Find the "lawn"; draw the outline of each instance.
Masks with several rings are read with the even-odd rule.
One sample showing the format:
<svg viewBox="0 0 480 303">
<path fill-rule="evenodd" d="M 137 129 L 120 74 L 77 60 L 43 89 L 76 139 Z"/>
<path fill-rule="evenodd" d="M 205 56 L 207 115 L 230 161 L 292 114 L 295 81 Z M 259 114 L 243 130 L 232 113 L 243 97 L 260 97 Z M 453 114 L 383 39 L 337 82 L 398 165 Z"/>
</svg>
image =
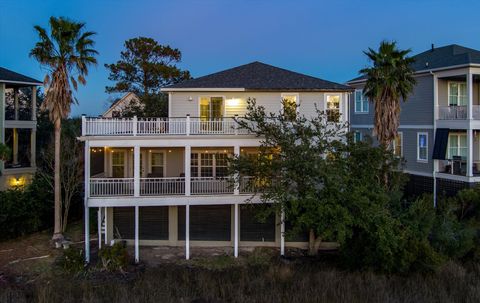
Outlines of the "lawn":
<svg viewBox="0 0 480 303">
<path fill-rule="evenodd" d="M 8 252 L 9 258 L 2 258 L 0 270 L 0 302 L 186 302 L 451 302 L 477 302 L 480 297 L 480 266 L 476 264 L 462 265 L 450 263 L 443 267 L 439 272 L 430 274 L 386 275 L 369 272 L 348 272 L 335 266 L 325 258 L 299 258 L 281 259 L 276 252 L 264 249 L 245 254 L 239 260 L 226 255 L 211 257 L 197 257 L 190 261 L 180 260 L 169 260 L 154 266 L 131 266 L 126 272 L 109 273 L 93 266 L 85 273 L 67 274 L 55 265 L 55 258 L 62 253 L 47 246 L 50 233 L 46 232 L 0 244 L 0 251 L 11 249 L 19 253 Z M 49 256 L 35 259 L 36 256 Z M 77 225 L 73 230 L 80 230 Z"/>
</svg>

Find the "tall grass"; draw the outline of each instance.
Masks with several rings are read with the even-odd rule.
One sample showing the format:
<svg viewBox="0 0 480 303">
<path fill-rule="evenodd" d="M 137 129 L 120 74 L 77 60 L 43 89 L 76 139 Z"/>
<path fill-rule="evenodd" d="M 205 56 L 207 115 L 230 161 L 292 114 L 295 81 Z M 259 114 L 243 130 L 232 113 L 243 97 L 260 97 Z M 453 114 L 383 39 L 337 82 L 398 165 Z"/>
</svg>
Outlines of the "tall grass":
<svg viewBox="0 0 480 303">
<path fill-rule="evenodd" d="M 411 274 L 407 276 L 394 275 L 390 276 L 368 272 L 347 272 L 316 263 L 288 263 L 276 262 L 266 266 L 241 265 L 223 260 L 224 267 L 215 267 L 211 268 L 189 264 L 167 264 L 128 276 L 106 274 L 83 277 L 64 275 L 54 276 L 46 280 L 36 282 L 32 285 L 0 285 L 0 302 L 7 302 L 120 302 L 301 302 L 460 302 L 478 302 L 480 295 L 480 265 L 471 266 L 468 270 L 457 264 L 449 263 L 440 271 L 434 274 Z"/>
</svg>

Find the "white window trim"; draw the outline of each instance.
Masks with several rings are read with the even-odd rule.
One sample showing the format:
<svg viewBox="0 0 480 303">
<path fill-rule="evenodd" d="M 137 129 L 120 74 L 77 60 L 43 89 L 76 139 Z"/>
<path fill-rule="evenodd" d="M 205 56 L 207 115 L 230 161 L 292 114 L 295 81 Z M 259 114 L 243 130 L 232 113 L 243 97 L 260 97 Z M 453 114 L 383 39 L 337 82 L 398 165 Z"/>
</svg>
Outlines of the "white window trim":
<svg viewBox="0 0 480 303">
<path fill-rule="evenodd" d="M 401 140 L 400 151 L 400 157 L 403 157 L 404 155 L 404 141 L 403 132 L 397 132 L 397 135 L 400 136 Z M 428 134 L 427 136 L 427 156 L 428 154 Z M 393 150 L 395 153 L 395 142 L 393 142 Z M 428 159 L 428 156 L 427 157 Z"/>
<path fill-rule="evenodd" d="M 336 123 L 341 123 L 344 121 L 345 121 L 343 110 L 343 94 L 339 93 L 325 93 L 324 96 L 324 112 L 326 113 L 328 108 L 327 105 L 327 101 L 329 96 L 338 96 L 340 97 L 339 102 L 339 114 L 340 112 L 339 122 Z M 328 122 L 331 123 L 335 123 L 333 122 Z"/>
<path fill-rule="evenodd" d="M 429 151 L 428 144 L 428 132 L 417 132 L 417 162 L 426 163 L 428 163 L 428 149 Z M 420 156 L 420 150 L 419 139 L 421 135 L 425 135 L 426 137 L 426 159 L 421 159 Z"/>
<path fill-rule="evenodd" d="M 210 98 L 215 97 L 220 97 L 223 99 L 222 103 L 223 101 L 222 107 L 223 105 L 223 110 L 222 115 L 224 119 L 226 116 L 226 96 L 224 95 L 199 95 L 197 98 L 197 118 L 200 118 L 201 112 L 201 105 L 200 107 L 201 102 L 201 98 L 206 98 L 206 97 Z"/>
<path fill-rule="evenodd" d="M 206 177 L 201 175 L 201 168 L 206 166 L 204 166 L 202 166 L 201 161 L 202 154 L 211 154 L 213 155 L 212 164 L 212 178 L 216 178 L 217 171 L 216 158 L 216 154 L 223 154 L 225 153 L 218 151 L 220 150 L 214 150 L 210 151 L 209 149 L 208 153 L 200 151 L 192 151 L 191 154 L 197 154 L 198 160 L 198 165 L 193 167 L 197 167 L 198 171 L 198 177 L 201 178 Z M 227 156 L 231 154 L 230 153 L 226 152 Z M 191 167 L 193 166 L 190 163 Z M 211 167 L 209 166 L 207 166 L 207 167 Z"/>
<path fill-rule="evenodd" d="M 460 100 L 460 85 L 458 84 L 463 84 L 467 85 L 467 83 L 466 82 L 458 81 L 448 81 L 447 84 L 447 102 L 448 106 L 467 106 L 465 105 L 458 105 L 458 103 Z M 458 86 L 457 105 L 450 105 L 450 85 L 454 83 L 456 83 Z M 467 93 L 467 99 L 468 97 L 468 91 Z"/>
<path fill-rule="evenodd" d="M 128 178 L 128 167 L 127 150 L 121 149 L 111 149 L 110 152 L 109 162 L 110 170 L 109 174 L 113 179 L 113 166 L 114 168 L 113 161 L 113 153 L 123 153 L 124 161 L 123 160 L 124 172 L 124 178 Z"/>
<path fill-rule="evenodd" d="M 368 114 L 369 112 L 370 107 L 369 100 L 367 99 L 365 99 L 365 95 L 363 93 L 363 89 L 356 89 L 354 93 L 354 113 L 357 114 Z M 361 96 L 361 103 L 362 105 L 360 110 L 357 109 L 356 96 L 357 92 L 360 92 Z M 368 110 L 367 111 L 363 111 L 363 103 L 366 102 L 367 102 L 368 106 Z"/>
<path fill-rule="evenodd" d="M 148 159 L 149 163 L 148 168 L 148 174 L 151 174 L 153 165 L 151 164 L 153 163 L 152 158 L 152 154 L 155 153 L 159 153 L 163 154 L 163 176 L 166 177 L 166 162 L 167 164 L 166 157 L 166 152 L 163 150 L 151 150 L 151 153 L 149 150 L 148 155 L 149 153 Z"/>
<path fill-rule="evenodd" d="M 284 97 L 289 96 L 295 96 L 296 98 L 296 106 L 297 104 L 296 112 L 297 116 L 299 113 L 300 97 L 299 93 L 295 93 L 293 92 L 291 93 L 281 93 L 280 105 L 281 107 L 281 113 L 283 114 L 283 102 Z"/>
</svg>

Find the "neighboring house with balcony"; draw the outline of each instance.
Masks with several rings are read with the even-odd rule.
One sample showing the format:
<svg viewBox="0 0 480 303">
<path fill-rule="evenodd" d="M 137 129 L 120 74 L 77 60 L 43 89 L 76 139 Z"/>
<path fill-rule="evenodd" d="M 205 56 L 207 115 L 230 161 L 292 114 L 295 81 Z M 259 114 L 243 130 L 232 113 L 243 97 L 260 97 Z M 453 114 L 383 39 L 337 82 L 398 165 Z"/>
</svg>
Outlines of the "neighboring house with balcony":
<svg viewBox="0 0 480 303">
<path fill-rule="evenodd" d="M 189 259 L 191 247 L 206 246 L 232 247 L 234 256 L 238 256 L 239 247 L 267 246 L 280 248 L 282 254 L 286 246 L 307 248 L 308 237 L 306 233 L 285 239 L 285 230 L 289 227 L 280 218 L 281 214 L 267 218 L 265 222 L 259 222 L 255 215 L 255 203 L 259 203 L 259 199 L 252 199 L 253 205 L 246 205 L 245 201 L 251 196 L 248 184 L 249 176 L 241 177 L 239 183 L 232 184 L 232 177 L 227 175 L 228 157 L 241 154 L 256 154 L 260 145 L 260 139 L 239 128 L 233 118 L 246 114 L 247 98 L 253 98 L 269 112 L 280 112 L 282 108 L 282 99 L 299 104 L 299 112 L 307 116 L 316 114 L 315 106 L 328 112 L 332 123 L 347 120 L 349 108 L 348 98 L 352 90 L 347 86 L 279 68 L 258 62 L 251 63 L 163 88 L 163 92 L 168 93 L 169 107 L 169 118 L 127 119 L 82 117 L 82 139 L 85 143 L 85 207 L 98 209 L 100 243 L 109 244 L 113 240 L 122 239 L 135 246 L 135 259 L 139 261 L 139 245 L 164 245 L 185 247 L 185 256 Z M 86 244 L 89 232 L 86 224 Z M 86 211 L 86 222 L 90 213 Z"/>
<path fill-rule="evenodd" d="M 42 82 L 7 69 L 0 67 L 0 143 L 4 144 L 10 148 L 11 152 L 10 158 L 6 162 L 0 161 L 0 191 L 17 186 L 22 186 L 30 181 L 36 170 L 36 105 L 36 94 L 37 86 L 43 85 Z"/>
<path fill-rule="evenodd" d="M 401 104 L 400 124 L 397 137 L 393 145 L 394 152 L 405 159 L 405 170 L 411 177 L 406 189 L 411 193 L 431 192 L 453 194 L 463 188 L 472 186 L 480 181 L 480 51 L 457 45 L 451 45 L 431 49 L 414 56 L 415 62 L 413 66 L 417 83 L 408 99 Z M 355 138 L 359 140 L 366 135 L 372 135 L 374 110 L 373 104 L 363 96 L 362 92 L 366 79 L 361 77 L 348 81 L 349 85 L 355 88 L 354 97 L 351 98 L 350 115 L 351 130 L 355 132 Z"/>
</svg>

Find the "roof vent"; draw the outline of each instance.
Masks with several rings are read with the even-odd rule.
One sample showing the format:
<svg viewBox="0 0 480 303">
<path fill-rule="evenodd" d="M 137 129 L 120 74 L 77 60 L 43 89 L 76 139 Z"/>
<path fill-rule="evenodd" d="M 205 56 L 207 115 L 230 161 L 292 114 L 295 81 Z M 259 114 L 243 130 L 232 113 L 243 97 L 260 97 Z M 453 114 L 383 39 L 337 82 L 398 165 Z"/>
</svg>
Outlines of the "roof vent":
<svg viewBox="0 0 480 303">
<path fill-rule="evenodd" d="M 433 52 L 435 48 L 433 42 L 431 45 L 431 51 Z"/>
</svg>

